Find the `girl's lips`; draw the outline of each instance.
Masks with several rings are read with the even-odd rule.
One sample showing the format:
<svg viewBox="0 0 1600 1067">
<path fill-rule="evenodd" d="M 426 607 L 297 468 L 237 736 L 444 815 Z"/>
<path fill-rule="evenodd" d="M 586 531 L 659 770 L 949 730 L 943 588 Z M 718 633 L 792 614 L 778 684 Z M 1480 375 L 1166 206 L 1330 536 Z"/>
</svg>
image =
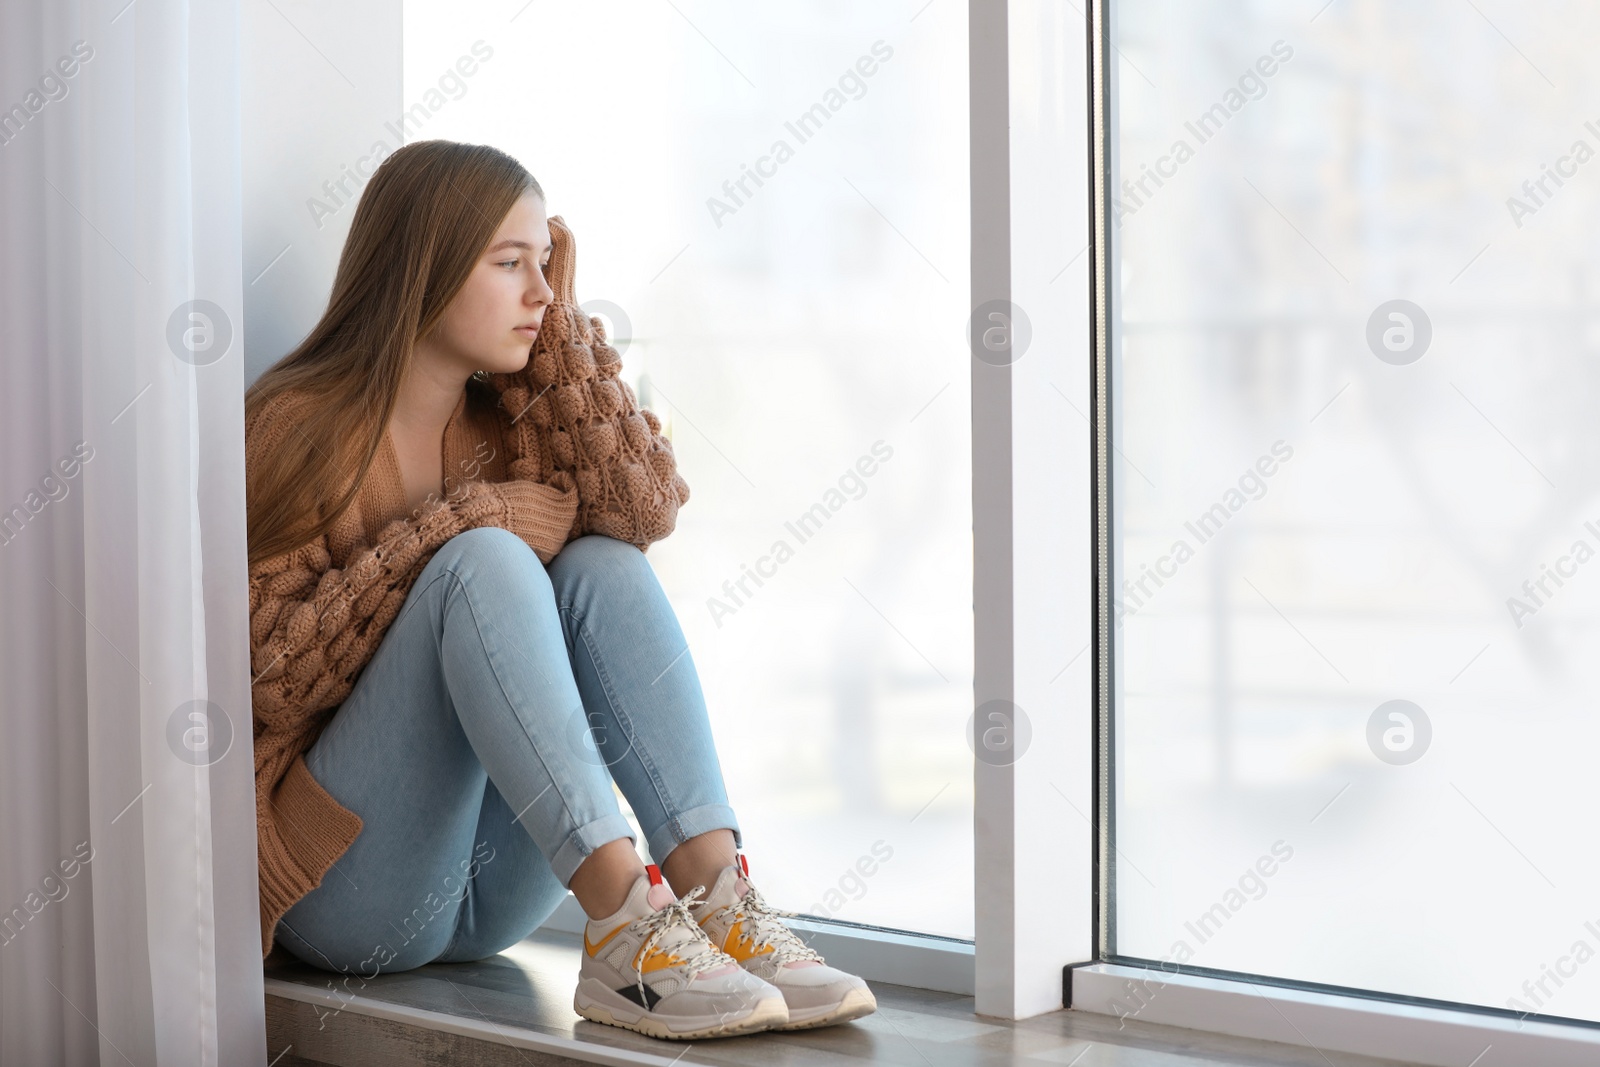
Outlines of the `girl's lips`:
<svg viewBox="0 0 1600 1067">
<path fill-rule="evenodd" d="M 516 327 L 516 331 L 530 337 L 536 336 L 539 327 Z"/>
</svg>

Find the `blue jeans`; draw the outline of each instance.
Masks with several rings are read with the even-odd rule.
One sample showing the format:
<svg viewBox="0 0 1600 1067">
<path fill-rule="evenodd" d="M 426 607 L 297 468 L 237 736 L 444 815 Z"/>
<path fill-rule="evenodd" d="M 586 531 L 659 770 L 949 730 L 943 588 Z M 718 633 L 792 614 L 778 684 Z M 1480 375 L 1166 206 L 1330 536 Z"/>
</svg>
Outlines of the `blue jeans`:
<svg viewBox="0 0 1600 1067">
<path fill-rule="evenodd" d="M 699 680 L 675 615 L 643 553 L 626 542 L 595 535 L 574 539 L 545 567 L 527 544 L 506 529 L 484 527 L 462 532 L 440 547 L 427 563 L 352 691 L 306 754 L 307 768 L 320 785 L 365 822 L 359 836 L 317 887 L 289 909 L 276 927 L 276 939 L 307 964 L 368 977 L 430 963 L 482 960 L 528 936 L 554 911 L 581 861 L 605 842 L 634 836 L 618 805 L 612 779 L 629 802 L 657 863 L 684 840 L 721 827 L 740 834 L 726 795 Z"/>
</svg>

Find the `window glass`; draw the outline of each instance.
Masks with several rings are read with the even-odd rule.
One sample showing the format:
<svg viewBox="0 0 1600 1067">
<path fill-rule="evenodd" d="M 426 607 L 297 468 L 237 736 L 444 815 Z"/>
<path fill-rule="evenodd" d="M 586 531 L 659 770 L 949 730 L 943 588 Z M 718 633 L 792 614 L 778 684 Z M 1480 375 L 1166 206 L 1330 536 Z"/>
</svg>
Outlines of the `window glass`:
<svg viewBox="0 0 1600 1067">
<path fill-rule="evenodd" d="M 1185 0 L 1120 0 L 1114 6 L 1116 558 L 1116 947 L 1128 956 L 1590 1020 L 1600 1019 L 1600 869 L 1589 841 L 1600 690 L 1600 436 L 1600 301 L 1594 226 L 1600 205 L 1600 73 L 1591 58 L 1600 9 L 1574 4 L 1332 2 L 1288 5 Z"/>
<path fill-rule="evenodd" d="M 842 920 L 964 938 L 972 936 L 972 757 L 964 735 L 973 704 L 969 396 L 965 330 L 969 277 L 965 12 L 960 7 L 892 10 L 877 5 L 587 4 L 496 4 L 494 14 L 418 0 L 405 4 L 405 140 L 439 137 L 497 145 L 532 170 L 579 243 L 578 299 L 610 322 L 628 381 L 664 424 L 692 493 L 673 534 L 648 552 L 681 620 L 710 706 L 722 767 L 759 886 L 780 907 Z"/>
</svg>

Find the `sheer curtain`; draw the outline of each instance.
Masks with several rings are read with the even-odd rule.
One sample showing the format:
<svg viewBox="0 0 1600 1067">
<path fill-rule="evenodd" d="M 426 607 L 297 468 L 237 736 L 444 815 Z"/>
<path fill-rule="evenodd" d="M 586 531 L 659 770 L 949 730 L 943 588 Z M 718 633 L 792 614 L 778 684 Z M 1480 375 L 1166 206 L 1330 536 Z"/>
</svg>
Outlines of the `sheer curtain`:
<svg viewBox="0 0 1600 1067">
<path fill-rule="evenodd" d="M 0 0 L 0 1064 L 264 1064 L 248 668 L 242 437 L 238 14 L 236 2 Z"/>
</svg>

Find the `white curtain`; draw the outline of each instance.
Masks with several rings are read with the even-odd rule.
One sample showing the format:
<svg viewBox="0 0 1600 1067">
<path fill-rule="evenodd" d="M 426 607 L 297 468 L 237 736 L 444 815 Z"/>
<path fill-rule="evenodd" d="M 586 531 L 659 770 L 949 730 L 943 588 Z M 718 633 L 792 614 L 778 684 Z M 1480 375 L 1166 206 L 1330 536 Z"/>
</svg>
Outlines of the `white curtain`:
<svg viewBox="0 0 1600 1067">
<path fill-rule="evenodd" d="M 236 0 L 0 0 L 0 1067 L 64 1064 L 266 1064 L 257 906 L 244 528 L 240 239 L 239 16 Z"/>
</svg>

